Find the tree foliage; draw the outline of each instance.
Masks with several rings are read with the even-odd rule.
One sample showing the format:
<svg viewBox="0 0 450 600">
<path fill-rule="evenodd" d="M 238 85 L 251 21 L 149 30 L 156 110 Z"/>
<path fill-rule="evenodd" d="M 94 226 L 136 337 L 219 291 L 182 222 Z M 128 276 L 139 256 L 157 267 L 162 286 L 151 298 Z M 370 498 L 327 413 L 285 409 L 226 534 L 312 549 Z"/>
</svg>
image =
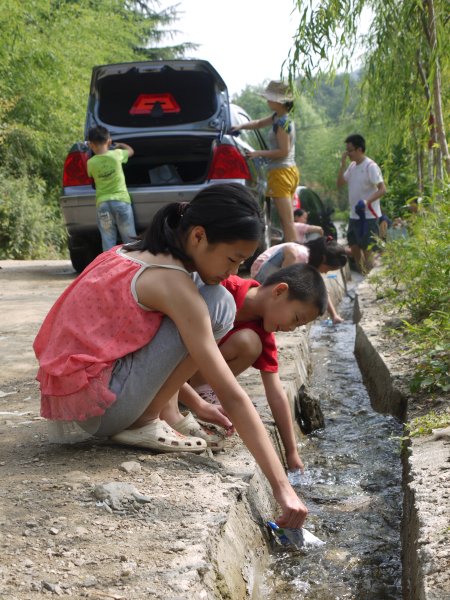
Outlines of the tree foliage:
<svg viewBox="0 0 450 600">
<path fill-rule="evenodd" d="M 46 185 L 36 178 L 31 179 L 25 176 L 14 177 L 0 171 L 0 259 L 55 259 L 61 256 L 65 241 L 64 230 L 61 223 L 56 219 L 50 206 L 44 205 L 42 201 L 45 196 Z"/>
<path fill-rule="evenodd" d="M 448 86 L 441 87 L 441 73 L 448 74 L 450 55 L 448 40 L 448 0 L 326 0 L 320 4 L 306 0 L 297 0 L 299 23 L 294 46 L 290 54 L 290 79 L 295 80 L 298 72 L 310 79 L 323 73 L 334 74 L 337 69 L 349 69 L 355 54 L 361 52 L 364 57 L 363 101 L 368 115 L 374 123 L 382 123 L 387 153 L 399 143 L 417 148 L 418 159 L 429 139 L 441 151 L 434 165 L 438 170 L 438 179 L 442 179 L 442 163 L 450 172 L 450 160 L 445 135 L 444 122 L 450 99 Z M 361 38 L 359 28 L 362 16 L 367 14 L 371 14 L 371 27 Z M 430 127 L 430 113 L 435 129 L 435 134 Z"/>
<path fill-rule="evenodd" d="M 448 260 L 448 249 L 450 245 L 450 189 L 446 188 L 440 202 L 431 204 L 429 208 L 409 217 L 409 236 L 387 243 L 383 256 L 384 269 L 381 276 L 377 276 L 376 280 L 388 305 L 399 309 L 406 316 L 402 333 L 405 338 L 404 346 L 414 361 L 416 371 L 412 383 L 412 390 L 450 391 L 449 361 L 450 355 L 450 315 L 448 309 L 450 298 L 450 264 Z"/>
<path fill-rule="evenodd" d="M 9 132 L 2 145 L 0 159 L 11 172 L 25 171 L 40 177 L 52 186 L 59 182 L 61 175 L 61 161 L 70 143 L 82 136 L 91 71 L 94 65 L 148 58 L 148 45 L 161 39 L 163 25 L 169 24 L 174 17 L 173 13 L 154 13 L 142 3 L 117 0 L 54 0 L 36 0 L 24 3 L 17 0 L 6 0 L 0 15 L 0 33 L 2 41 L 0 49 L 0 89 L 2 97 L 13 104 L 4 117 Z M 165 54 L 169 50 L 163 49 L 160 53 Z"/>
<path fill-rule="evenodd" d="M 329 198 L 333 198 L 339 205 L 340 196 L 336 186 L 336 174 L 345 138 L 351 133 L 364 130 L 364 125 L 355 99 L 359 96 L 360 78 L 357 74 L 351 77 L 344 75 L 337 76 L 332 82 L 317 81 L 315 87 L 308 86 L 304 78 L 297 81 L 296 85 L 299 92 L 297 115 L 297 154 L 304 184 L 312 187 Z M 348 204 L 343 197 L 344 203 L 340 208 L 344 208 Z"/>
<path fill-rule="evenodd" d="M 35 182 L 34 188 L 41 196 L 42 214 L 37 210 L 34 218 L 60 220 L 58 200 L 63 164 L 68 149 L 74 141 L 82 139 L 91 72 L 94 65 L 154 58 L 171 58 L 182 55 L 188 46 L 161 46 L 164 35 L 170 34 L 168 28 L 176 18 L 175 7 L 159 12 L 157 1 L 149 2 L 121 0 L 35 0 L 24 2 L 17 0 L 3 0 L 0 15 L 0 162 L 3 176 L 20 180 L 25 177 Z M 61 238 L 65 237 L 61 225 Z"/>
</svg>

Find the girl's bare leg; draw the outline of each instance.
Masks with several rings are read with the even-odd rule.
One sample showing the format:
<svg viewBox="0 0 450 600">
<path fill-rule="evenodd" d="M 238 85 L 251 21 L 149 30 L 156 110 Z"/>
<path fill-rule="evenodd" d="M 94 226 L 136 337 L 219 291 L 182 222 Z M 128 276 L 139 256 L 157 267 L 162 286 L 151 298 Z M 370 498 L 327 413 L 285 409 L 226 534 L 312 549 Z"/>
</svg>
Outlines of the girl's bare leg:
<svg viewBox="0 0 450 600">
<path fill-rule="evenodd" d="M 293 207 L 291 198 L 285 197 L 287 198 L 273 198 L 280 218 L 283 230 L 285 242 L 293 242 L 297 241 L 296 233 L 294 225 Z"/>
<path fill-rule="evenodd" d="M 166 316 L 152 341 L 140 349 L 117 360 L 110 381 L 110 388 L 117 398 L 101 418 L 99 427 L 95 433 L 100 437 L 110 437 L 131 427 L 135 428 L 159 417 L 162 409 L 197 369 L 189 356 L 175 324 Z M 195 282 L 210 311 L 212 328 L 216 339 L 220 339 L 231 329 L 235 314 L 235 304 L 231 295 L 221 286 L 208 286 L 197 280 Z"/>
<path fill-rule="evenodd" d="M 132 424 L 130 428 L 136 428 L 143 427 L 151 421 L 160 417 L 161 411 L 166 408 L 169 412 L 165 412 L 165 421 L 174 422 L 182 418 L 178 410 L 178 392 L 181 387 L 197 369 L 191 357 L 187 357 L 179 364 L 154 397 L 151 403 L 136 421 Z"/>
<path fill-rule="evenodd" d="M 261 353 L 262 349 L 261 341 L 258 335 L 253 331 L 249 329 L 243 329 L 234 333 L 220 346 L 220 350 L 227 363 L 234 375 L 238 375 L 243 372 L 252 365 Z M 190 383 L 193 387 L 197 387 L 205 383 L 205 381 L 201 374 L 198 372 L 190 378 Z"/>
</svg>

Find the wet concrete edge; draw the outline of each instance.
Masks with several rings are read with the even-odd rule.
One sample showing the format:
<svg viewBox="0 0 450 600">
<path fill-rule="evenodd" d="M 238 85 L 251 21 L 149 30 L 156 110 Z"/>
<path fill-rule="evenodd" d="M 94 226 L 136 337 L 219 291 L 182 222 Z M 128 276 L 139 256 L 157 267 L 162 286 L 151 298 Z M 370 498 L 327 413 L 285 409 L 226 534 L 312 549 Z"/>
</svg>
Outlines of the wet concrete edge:
<svg viewBox="0 0 450 600">
<path fill-rule="evenodd" d="M 435 435 L 415 438 L 402 450 L 403 478 L 403 511 L 401 537 L 402 541 L 403 585 L 403 598 L 410 600 L 442 600 L 450 598 L 449 557 L 448 531 L 450 512 L 450 504 L 448 499 L 449 461 L 448 439 Z M 380 334 L 386 318 L 376 297 L 376 289 L 366 280 L 358 286 L 355 300 L 354 319 L 356 323 L 355 354 L 374 409 L 378 412 L 392 415 L 405 422 L 410 418 L 413 401 L 408 388 L 408 382 L 396 373 L 396 356 L 392 354 Z"/>
<path fill-rule="evenodd" d="M 278 513 L 267 481 L 253 461 L 251 475 L 247 491 L 241 502 L 236 502 L 229 506 L 227 523 L 218 534 L 212 551 L 214 555 L 211 559 L 214 564 L 215 580 L 213 587 L 220 598 L 235 600 L 250 598 L 256 600 L 262 597 L 259 591 L 260 579 L 268 565 L 269 551 L 268 539 L 265 537 L 263 523 L 269 517 L 273 517 Z M 302 434 L 295 420 L 297 396 L 301 385 L 307 385 L 311 367 L 309 342 L 309 326 L 290 333 L 280 333 L 276 334 L 280 363 L 280 376 L 289 399 L 296 434 L 299 439 Z M 281 442 L 269 410 L 266 405 L 257 407 L 283 463 L 284 459 Z M 336 279 L 323 277 L 334 304 L 338 305 L 344 294 L 344 289 L 339 273 Z M 252 399 L 265 395 L 258 375 L 259 383 L 247 384 L 245 380 L 240 381 Z M 246 450 L 240 441 L 241 450 L 245 454 Z"/>
</svg>

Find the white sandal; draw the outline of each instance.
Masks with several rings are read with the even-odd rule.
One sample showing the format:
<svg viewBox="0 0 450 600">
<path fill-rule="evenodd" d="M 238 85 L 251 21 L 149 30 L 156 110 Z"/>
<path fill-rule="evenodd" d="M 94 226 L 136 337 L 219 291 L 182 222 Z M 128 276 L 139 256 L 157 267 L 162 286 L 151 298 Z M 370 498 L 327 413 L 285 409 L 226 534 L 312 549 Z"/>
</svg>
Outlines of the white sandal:
<svg viewBox="0 0 450 600">
<path fill-rule="evenodd" d="M 183 435 L 171 427 L 164 421 L 160 419 L 156 419 L 143 427 L 132 429 L 127 429 L 111 437 L 111 441 L 120 444 L 145 448 L 156 450 L 160 452 L 203 452 L 207 447 L 207 442 L 199 437 Z"/>
<path fill-rule="evenodd" d="M 182 434 L 204 439 L 208 447 L 214 452 L 222 450 L 224 446 L 224 441 L 225 437 L 212 429 L 203 426 L 199 423 L 190 412 L 182 413 L 185 417 L 171 427 Z"/>
</svg>

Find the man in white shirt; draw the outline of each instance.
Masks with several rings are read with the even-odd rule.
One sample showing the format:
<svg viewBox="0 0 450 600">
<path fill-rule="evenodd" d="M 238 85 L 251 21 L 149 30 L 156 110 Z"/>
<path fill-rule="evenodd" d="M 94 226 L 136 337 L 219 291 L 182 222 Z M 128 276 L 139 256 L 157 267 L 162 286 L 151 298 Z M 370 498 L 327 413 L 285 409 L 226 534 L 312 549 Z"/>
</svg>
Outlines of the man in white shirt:
<svg viewBox="0 0 450 600">
<path fill-rule="evenodd" d="M 365 140 L 361 135 L 355 134 L 345 138 L 346 150 L 342 155 L 337 181 L 338 188 L 348 183 L 350 216 L 347 234 L 347 239 L 350 246 L 353 258 L 357 266 L 364 272 L 372 267 L 372 252 L 371 248 L 375 242 L 373 236 L 378 236 L 378 222 L 381 215 L 380 198 L 387 192 L 379 166 L 371 159 L 365 156 Z M 351 162 L 347 168 L 347 157 Z"/>
</svg>

